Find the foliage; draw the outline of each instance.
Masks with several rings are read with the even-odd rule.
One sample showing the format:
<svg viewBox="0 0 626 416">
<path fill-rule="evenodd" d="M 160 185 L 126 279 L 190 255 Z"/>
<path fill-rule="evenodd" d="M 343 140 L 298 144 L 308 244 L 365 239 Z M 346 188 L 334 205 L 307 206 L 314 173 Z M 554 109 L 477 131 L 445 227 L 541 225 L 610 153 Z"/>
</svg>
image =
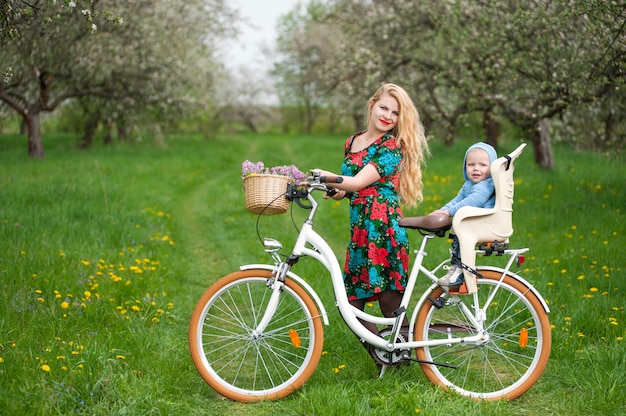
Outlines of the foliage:
<svg viewBox="0 0 626 416">
<path fill-rule="evenodd" d="M 283 96 L 301 97 L 304 107 L 329 105 L 360 120 L 360 110 L 353 103 L 361 103 L 383 82 L 397 82 L 410 91 L 427 126 L 443 130 L 443 139 L 451 145 L 462 117 L 475 112 L 482 113 L 486 138 L 496 145 L 499 124 L 505 120 L 523 129 L 534 144 L 535 160 L 546 169 L 553 166 L 549 126 L 552 121 L 568 121 L 567 113 L 591 110 L 603 121 L 604 133 L 601 137 L 605 145 L 616 143 L 611 137 L 618 134 L 624 118 L 606 104 L 621 102 L 626 75 L 624 71 L 626 6 L 620 2 L 597 0 L 584 0 L 480 2 L 457 0 L 448 2 L 392 0 L 384 3 L 367 1 L 308 2 L 308 8 L 295 9 L 286 19 L 280 33 L 283 58 L 276 66 Z M 584 141 L 591 136 L 585 128 L 572 130 L 573 140 Z M 305 87 L 307 95 L 316 99 L 307 102 L 303 97 Z"/>
<path fill-rule="evenodd" d="M 195 107 L 206 107 L 211 95 L 212 73 L 216 67 L 212 58 L 218 37 L 232 34 L 228 26 L 223 25 L 223 20 L 230 20 L 234 14 L 223 0 L 201 0 L 169 2 L 155 1 L 85 0 L 69 1 L 42 0 L 34 2 L 11 1 L 11 29 L 0 54 L 0 70 L 4 75 L 4 82 L 0 82 L 0 99 L 23 117 L 29 131 L 29 149 L 32 157 L 44 156 L 39 129 L 39 114 L 50 112 L 69 100 L 81 98 L 89 101 L 90 116 L 97 121 L 106 120 L 108 124 L 117 123 L 120 129 L 128 129 L 137 124 L 165 125 L 180 117 L 183 112 Z"/>
<path fill-rule="evenodd" d="M 325 267 L 303 258 L 294 269 L 318 291 L 330 314 L 321 362 L 306 386 L 282 401 L 245 405 L 222 399 L 201 380 L 189 358 L 186 334 L 194 304 L 213 281 L 243 264 L 271 261 L 257 238 L 256 217 L 246 211 L 240 182 L 241 160 L 263 160 L 270 166 L 285 164 L 333 169 L 341 164 L 343 139 L 331 136 L 228 135 L 209 142 L 198 136 L 166 136 L 167 149 L 143 143 L 97 146 L 89 153 L 70 151 L 77 138 L 68 136 L 49 136 L 46 160 L 24 163 L 19 138 L 4 135 L 0 137 L 0 192 L 4 204 L 0 219 L 0 383 L 0 414 L 92 415 L 153 414 L 213 415 L 444 414 L 495 415 L 544 414 L 595 415 L 620 414 L 624 407 L 626 357 L 623 353 L 625 329 L 623 248 L 626 243 L 622 161 L 607 159 L 597 154 L 576 152 L 557 142 L 557 167 L 548 173 L 536 167 L 528 153 L 516 160 L 513 246 L 531 247 L 519 273 L 536 287 L 549 303 L 553 335 L 552 355 L 545 373 L 524 396 L 512 402 L 480 403 L 450 394 L 428 383 L 416 364 L 391 371 L 378 380 L 375 364 L 338 317 Z M 422 215 L 439 207 L 456 193 L 463 177 L 456 168 L 473 136 L 450 148 L 434 141 L 425 176 L 425 202 L 405 215 Z M 331 243 L 341 261 L 349 235 L 346 201 L 321 201 L 315 228 Z M 290 214 L 260 218 L 258 234 L 278 239 L 287 247 L 296 235 Z M 450 242 L 440 239 L 429 247 L 427 266 L 446 255 Z M 299 225 L 306 213 L 294 206 L 292 216 Z M 516 148 L 517 141 L 503 141 L 501 153 Z M 418 234 L 410 234 L 413 248 Z"/>
</svg>

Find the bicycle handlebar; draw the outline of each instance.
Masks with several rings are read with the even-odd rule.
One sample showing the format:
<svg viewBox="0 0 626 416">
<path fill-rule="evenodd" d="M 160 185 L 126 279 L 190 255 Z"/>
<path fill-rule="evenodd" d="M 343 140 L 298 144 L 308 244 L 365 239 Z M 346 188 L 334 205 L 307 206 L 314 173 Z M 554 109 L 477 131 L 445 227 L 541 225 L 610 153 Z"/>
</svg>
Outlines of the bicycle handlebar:
<svg viewBox="0 0 626 416">
<path fill-rule="evenodd" d="M 311 209 L 312 205 L 302 203 L 307 201 L 311 202 L 309 199 L 310 192 L 315 190 L 325 192 L 327 195 L 332 196 L 337 193 L 337 189 L 327 184 L 330 183 L 343 183 L 343 177 L 335 175 L 331 175 L 321 176 L 319 170 L 315 169 L 311 171 L 312 175 L 308 177 L 305 183 L 298 185 L 289 184 L 285 197 L 287 200 L 296 202 L 299 207 L 306 209 Z"/>
<path fill-rule="evenodd" d="M 308 179 L 315 182 L 316 181 L 322 183 L 342 183 L 343 181 L 343 177 L 341 176 L 333 175 L 329 175 L 321 176 L 321 171 L 318 169 L 313 169 L 311 170 L 311 174 L 312 176 Z"/>
</svg>

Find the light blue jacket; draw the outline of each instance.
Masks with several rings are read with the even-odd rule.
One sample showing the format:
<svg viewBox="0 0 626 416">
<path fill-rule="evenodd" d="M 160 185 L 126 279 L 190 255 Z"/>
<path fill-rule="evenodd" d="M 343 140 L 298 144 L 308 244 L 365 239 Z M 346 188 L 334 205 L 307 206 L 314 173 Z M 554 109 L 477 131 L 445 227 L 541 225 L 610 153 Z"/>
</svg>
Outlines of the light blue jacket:
<svg viewBox="0 0 626 416">
<path fill-rule="evenodd" d="M 490 164 L 497 158 L 497 154 L 494 148 L 490 144 L 479 142 L 469 147 L 465 154 L 463 166 L 463 174 L 465 181 L 457 196 L 441 208 L 441 210 L 447 210 L 451 217 L 462 207 L 466 206 L 470 206 L 482 208 L 493 208 L 495 203 L 495 188 L 491 176 L 487 179 L 475 184 L 468 179 L 465 166 L 467 155 L 471 150 L 478 148 L 486 151 L 489 154 Z"/>
</svg>

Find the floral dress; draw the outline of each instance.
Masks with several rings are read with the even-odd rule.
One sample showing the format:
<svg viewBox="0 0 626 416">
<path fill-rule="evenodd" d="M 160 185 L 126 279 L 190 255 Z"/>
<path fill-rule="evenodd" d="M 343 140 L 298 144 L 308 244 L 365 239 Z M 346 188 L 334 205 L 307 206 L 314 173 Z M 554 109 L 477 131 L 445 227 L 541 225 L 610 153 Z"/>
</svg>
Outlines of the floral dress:
<svg viewBox="0 0 626 416">
<path fill-rule="evenodd" d="M 368 164 L 373 164 L 381 177 L 378 181 L 354 193 L 350 199 L 350 215 L 351 237 L 347 250 L 344 271 L 344 282 L 349 300 L 364 299 L 377 301 L 378 293 L 387 290 L 403 290 L 406 284 L 408 265 L 408 239 L 406 230 L 398 225 L 398 221 L 402 217 L 397 190 L 399 183 L 398 169 L 404 152 L 391 134 L 385 134 L 368 147 L 357 152 L 351 152 L 351 145 L 357 135 L 350 137 L 345 144 L 345 157 L 342 167 L 342 174 L 346 176 L 354 176 Z"/>
</svg>

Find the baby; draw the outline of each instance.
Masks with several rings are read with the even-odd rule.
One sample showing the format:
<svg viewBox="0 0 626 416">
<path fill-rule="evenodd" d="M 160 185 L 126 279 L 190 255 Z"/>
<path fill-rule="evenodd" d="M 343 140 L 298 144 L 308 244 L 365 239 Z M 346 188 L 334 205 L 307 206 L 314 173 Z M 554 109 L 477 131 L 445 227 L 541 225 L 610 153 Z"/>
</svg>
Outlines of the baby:
<svg viewBox="0 0 626 416">
<path fill-rule="evenodd" d="M 489 144 L 479 142 L 469 147 L 465 154 L 463 170 L 465 181 L 457 196 L 441 208 L 431 213 L 453 217 L 461 207 L 468 206 L 483 208 L 493 208 L 495 203 L 495 188 L 490 172 L 490 164 L 498 158 L 495 149 Z M 458 237 L 453 236 L 451 252 L 451 262 L 446 275 L 438 280 L 439 286 L 457 286 L 464 282 Z"/>
</svg>

